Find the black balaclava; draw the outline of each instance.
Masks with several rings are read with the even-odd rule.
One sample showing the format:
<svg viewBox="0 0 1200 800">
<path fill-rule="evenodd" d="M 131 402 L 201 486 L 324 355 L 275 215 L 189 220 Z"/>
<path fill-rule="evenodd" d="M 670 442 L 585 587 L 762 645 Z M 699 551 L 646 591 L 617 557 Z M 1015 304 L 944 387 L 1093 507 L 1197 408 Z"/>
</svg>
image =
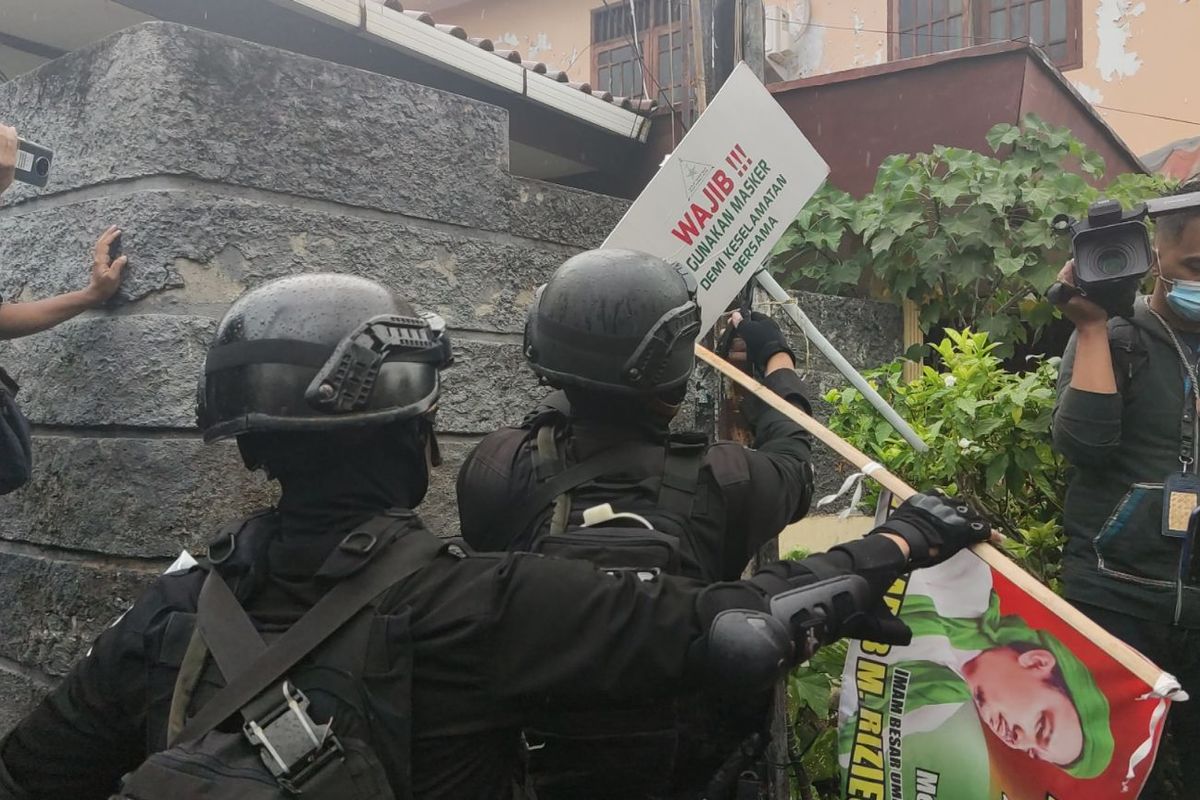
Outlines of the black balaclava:
<svg viewBox="0 0 1200 800">
<path fill-rule="evenodd" d="M 382 426 L 325 431 L 246 434 L 238 437 L 238 444 L 248 469 L 263 468 L 271 478 L 279 481 L 282 491 L 278 506 L 281 540 L 332 539 L 335 543 L 356 526 L 389 507 L 413 508 L 419 504 L 427 491 L 429 472 L 426 450 L 431 425 L 425 420 L 404 420 Z"/>
<path fill-rule="evenodd" d="M 564 389 L 571 406 L 571 416 L 576 419 L 619 426 L 644 428 L 660 434 L 667 431 L 687 392 L 687 384 L 657 395 L 645 396 L 637 395 L 627 396 L 586 390 L 569 386 Z"/>
</svg>

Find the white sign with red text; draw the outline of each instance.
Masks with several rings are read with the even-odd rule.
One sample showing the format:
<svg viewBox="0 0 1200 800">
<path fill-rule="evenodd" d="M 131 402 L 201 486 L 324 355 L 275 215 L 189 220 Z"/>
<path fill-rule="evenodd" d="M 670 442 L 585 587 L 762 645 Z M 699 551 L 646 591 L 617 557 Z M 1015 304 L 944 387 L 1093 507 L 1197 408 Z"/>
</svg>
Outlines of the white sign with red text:
<svg viewBox="0 0 1200 800">
<path fill-rule="evenodd" d="M 783 233 L 828 175 L 829 167 L 745 63 L 735 69 L 714 99 L 609 236 L 603 246 L 644 251 L 681 265 L 696 278 L 702 314 L 701 337 L 708 331 L 765 260 Z"/>
</svg>

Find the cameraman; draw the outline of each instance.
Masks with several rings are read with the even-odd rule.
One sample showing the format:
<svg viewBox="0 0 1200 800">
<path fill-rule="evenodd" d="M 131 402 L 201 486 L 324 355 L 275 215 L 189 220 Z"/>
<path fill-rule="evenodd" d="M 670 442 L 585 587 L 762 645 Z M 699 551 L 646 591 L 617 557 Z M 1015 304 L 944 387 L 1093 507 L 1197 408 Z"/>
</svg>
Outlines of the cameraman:
<svg viewBox="0 0 1200 800">
<path fill-rule="evenodd" d="M 86 288 L 45 299 L 21 303 L 4 303 L 0 297 L 0 339 L 13 339 L 46 330 L 108 300 L 118 290 L 127 258 L 123 255 L 109 262 L 109 246 L 121 233 L 114 225 L 104 232 L 96 243 L 90 281 Z M 0 124 L 0 194 L 13 183 L 18 150 L 18 136 L 14 128 Z"/>
<path fill-rule="evenodd" d="M 1196 459 L 1197 364 L 1200 353 L 1200 208 L 1160 216 L 1155 229 L 1154 293 L 1137 297 L 1133 319 L 1108 318 L 1104 309 L 1077 294 L 1059 306 L 1077 328 L 1063 357 L 1053 428 L 1054 445 L 1074 468 L 1065 501 L 1064 522 L 1067 539 L 1063 560 L 1063 593 L 1083 612 L 1176 677 L 1196 700 L 1174 706 L 1169 717 L 1168 738 L 1177 749 L 1200 741 L 1200 583 L 1187 578 L 1183 542 L 1170 531 L 1163 514 L 1165 490 L 1188 509 L 1200 493 Z M 1200 791 L 1200 759 L 1180 753 L 1179 762 L 1188 791 Z M 1165 787 L 1161 758 L 1144 797 L 1173 797 Z M 1200 190 L 1200 175 L 1182 184 L 1179 194 Z M 1067 264 L 1058 280 L 1074 285 L 1073 264 Z"/>
</svg>

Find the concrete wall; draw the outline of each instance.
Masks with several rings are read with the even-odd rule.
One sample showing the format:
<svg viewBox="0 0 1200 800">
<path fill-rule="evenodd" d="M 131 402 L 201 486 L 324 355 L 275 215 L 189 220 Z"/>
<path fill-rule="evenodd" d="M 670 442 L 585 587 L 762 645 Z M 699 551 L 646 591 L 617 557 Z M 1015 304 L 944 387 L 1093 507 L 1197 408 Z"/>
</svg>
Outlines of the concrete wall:
<svg viewBox="0 0 1200 800">
<path fill-rule="evenodd" d="M 82 654 L 93 637 L 127 607 L 139 588 L 185 547 L 197 550 L 223 520 L 273 501 L 273 486 L 243 470 L 234 445 L 203 446 L 193 425 L 196 378 L 217 320 L 234 297 L 272 277 L 328 269 L 378 279 L 443 315 L 453 328 L 458 364 L 450 373 L 439 419 L 447 464 L 437 475 L 425 516 L 442 531 L 453 529 L 453 474 L 478 435 L 519 418 L 538 392 L 520 358 L 520 330 L 530 293 L 566 256 L 599 242 L 626 206 L 618 201 L 510 176 L 506 111 L 434 90 L 177 26 L 150 22 L 0 87 L 0 118 L 56 149 L 55 173 L 46 191 L 14 187 L 0 205 L 0 298 L 34 299 L 85 285 L 93 240 L 107 224 L 120 224 L 131 266 L 117 303 L 42 334 L 0 345 L 0 360 L 23 386 L 19 400 L 36 426 L 36 472 L 32 485 L 0 502 L 0 729 Z"/>
<path fill-rule="evenodd" d="M 599 243 L 627 206 L 622 201 L 513 177 L 507 171 L 506 111 L 427 88 L 178 26 L 150 22 L 0 86 L 0 118 L 57 150 L 53 178 L 43 192 L 16 186 L 0 204 L 0 297 L 28 301 L 85 285 L 94 238 L 110 223 L 121 225 L 131 265 L 117 302 L 45 333 L 0 345 L 0 362 L 23 384 L 19 400 L 35 424 L 36 467 L 33 483 L 0 503 L 0 732 L 28 708 L 183 547 L 199 552 L 221 522 L 273 501 L 274 487 L 243 469 L 233 444 L 203 446 L 193 421 L 195 382 L 217 320 L 233 298 L 273 277 L 307 271 L 339 271 L 378 279 L 445 317 L 453 329 L 458 364 L 448 375 L 439 421 L 446 463 L 436 476 L 422 515 L 439 531 L 455 530 L 453 480 L 461 460 L 480 434 L 518 420 L 539 393 L 520 357 L 520 331 L 531 292 L 566 256 Z M 884 361 L 899 352 L 899 317 L 872 304 L 812 296 L 804 305 L 857 364 Z M 689 425 L 712 412 L 711 391 L 696 391 L 681 421 Z M 838 382 L 819 359 L 802 365 L 816 391 Z M 832 467 L 822 467 L 824 487 L 836 482 Z"/>
</svg>

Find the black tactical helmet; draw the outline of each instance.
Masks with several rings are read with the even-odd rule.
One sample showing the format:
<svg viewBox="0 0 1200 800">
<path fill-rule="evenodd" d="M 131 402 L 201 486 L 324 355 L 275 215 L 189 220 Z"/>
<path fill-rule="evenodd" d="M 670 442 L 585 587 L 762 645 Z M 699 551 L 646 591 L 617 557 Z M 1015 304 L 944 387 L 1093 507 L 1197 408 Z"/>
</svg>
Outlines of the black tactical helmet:
<svg viewBox="0 0 1200 800">
<path fill-rule="evenodd" d="M 685 385 L 694 367 L 694 342 L 700 330 L 700 310 L 695 301 L 696 285 L 692 278 L 666 261 L 638 251 L 603 249 L 581 253 L 566 261 L 538 291 L 528 314 L 523 349 L 533 371 L 545 382 L 558 388 L 573 387 L 626 395 L 655 395 Z"/>
<path fill-rule="evenodd" d="M 208 354 L 198 393 L 197 419 L 207 442 L 249 432 L 326 430 L 354 426 L 371 426 L 424 415 L 433 410 L 440 393 L 439 370 L 452 362 L 450 344 L 440 317 L 417 314 L 411 306 L 374 281 L 336 274 L 309 274 L 278 279 L 253 290 L 236 301 L 222 319 Z"/>
</svg>

